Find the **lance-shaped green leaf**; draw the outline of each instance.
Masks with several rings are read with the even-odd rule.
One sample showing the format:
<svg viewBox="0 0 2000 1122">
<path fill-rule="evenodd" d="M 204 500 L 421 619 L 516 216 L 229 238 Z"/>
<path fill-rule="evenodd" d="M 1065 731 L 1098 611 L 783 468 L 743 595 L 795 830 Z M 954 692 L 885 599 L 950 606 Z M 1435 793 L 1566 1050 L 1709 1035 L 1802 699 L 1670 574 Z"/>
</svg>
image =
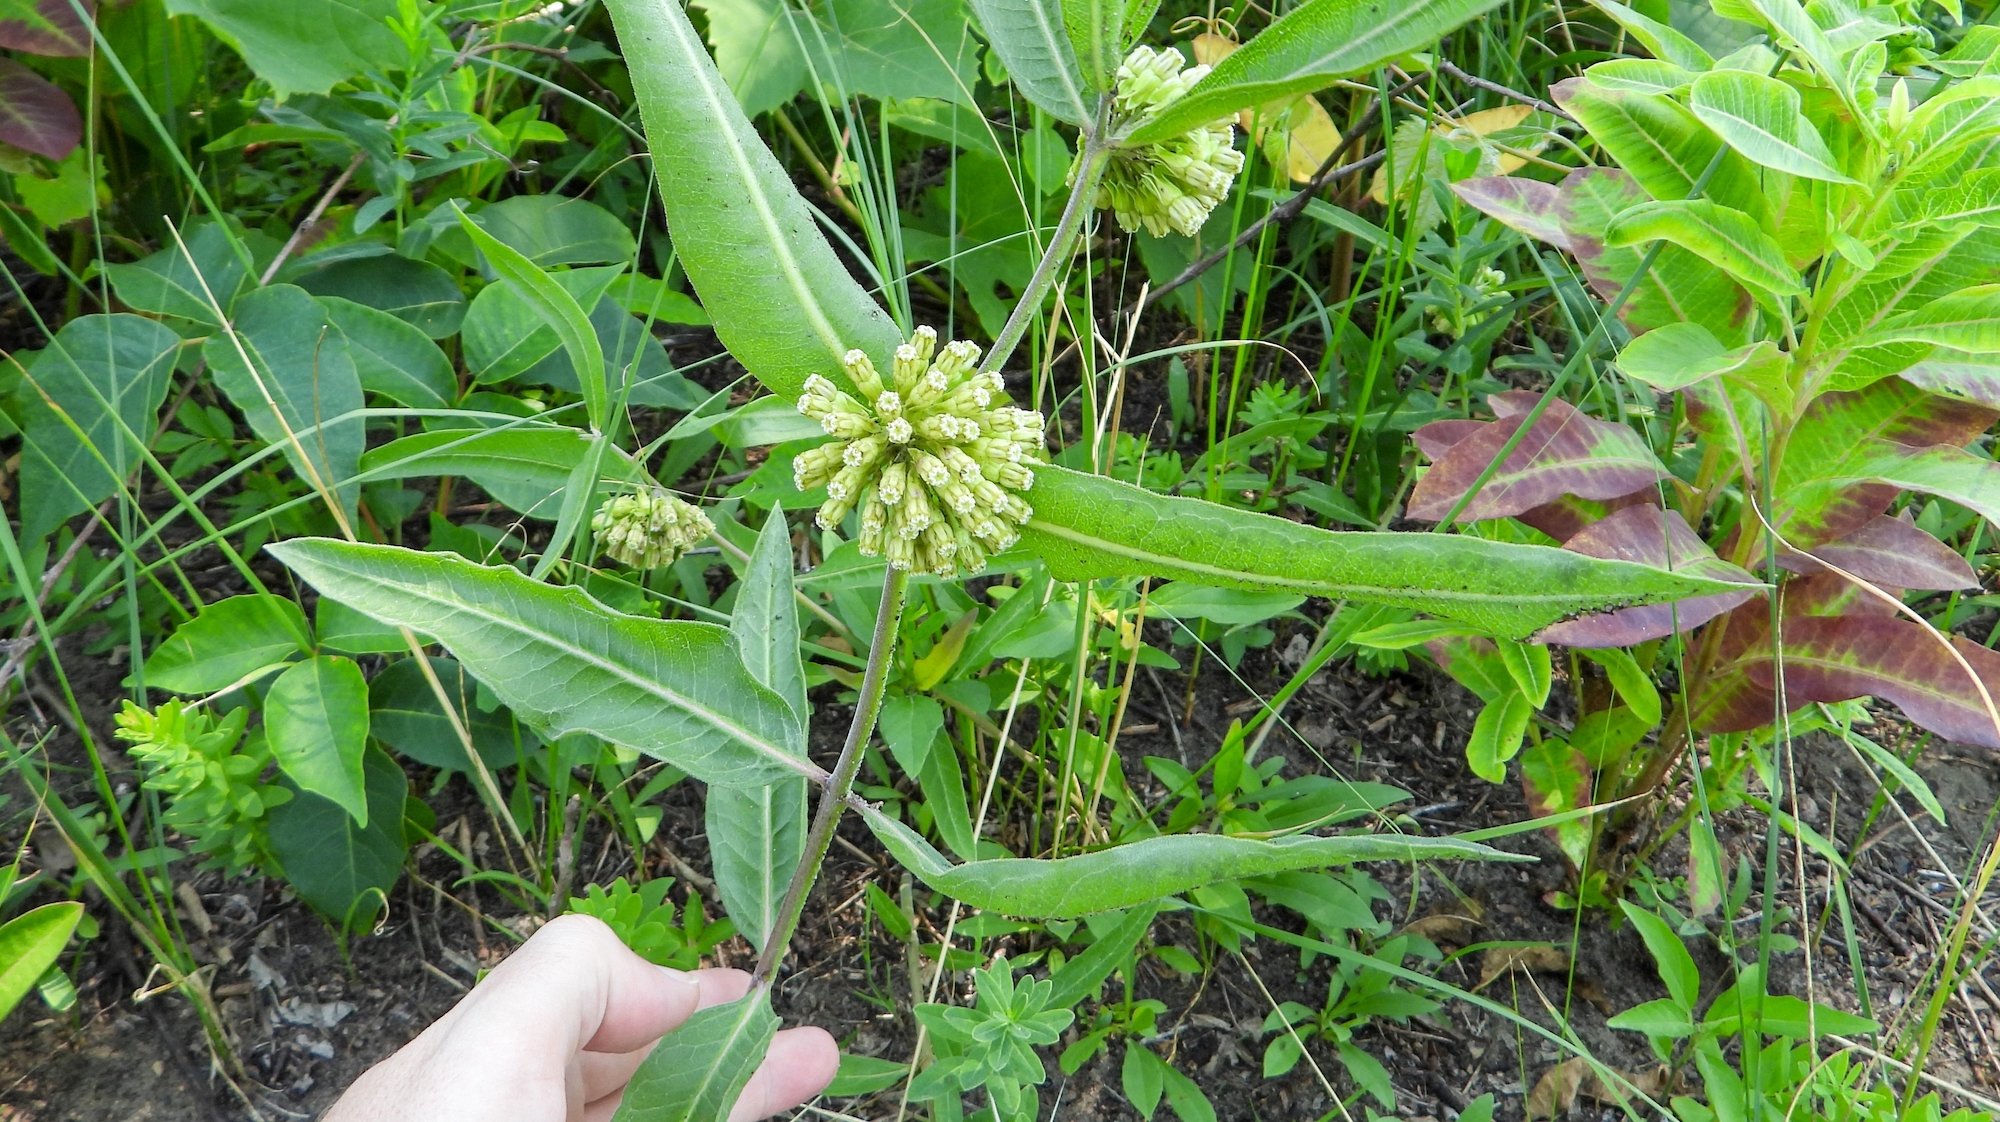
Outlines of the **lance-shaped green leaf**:
<svg viewBox="0 0 2000 1122">
<path fill-rule="evenodd" d="M 265 704 L 265 729 L 275 758 L 284 773 L 303 790 L 324 797 L 349 812 L 359 829 L 368 827 L 369 809 L 365 788 L 363 764 L 369 729 L 369 690 L 358 664 L 342 656 L 317 656 L 291 666 L 272 683 Z"/>
<path fill-rule="evenodd" d="M 362 389 L 382 394 L 410 408 L 447 409 L 458 394 L 452 363 L 426 333 L 397 316 L 340 297 L 320 296 L 319 301 L 327 310 L 331 323 L 342 332 Z"/>
<path fill-rule="evenodd" d="M 615 613 L 576 589 L 545 586 L 510 568 L 485 568 L 457 556 L 300 537 L 266 548 L 321 592 L 377 620 L 434 636 L 476 677 L 549 740 L 578 731 L 660 758 L 711 784 L 759 786 L 791 775 L 820 775 L 805 758 L 797 723 L 786 702 L 751 678 L 727 629 L 704 623 L 644 619 Z"/>
<path fill-rule="evenodd" d="M 219 328 L 216 305 L 225 316 L 248 279 L 248 266 L 230 244 L 230 232 L 221 223 L 209 221 L 184 231 L 180 244 L 172 244 L 136 262 L 105 265 L 103 272 L 111 280 L 119 299 L 137 311 L 188 319 L 211 329 Z"/>
<path fill-rule="evenodd" d="M 1701 75 L 1693 84 L 1688 103 L 1691 111 L 1736 151 L 1759 165 L 1806 178 L 1849 184 L 1857 182 L 1844 174 L 1812 123 L 1802 113 L 1799 91 L 1777 79 L 1737 70 L 1720 70 Z"/>
<path fill-rule="evenodd" d="M 839 357 L 858 347 L 882 363 L 903 339 L 891 320 L 850 276 L 816 226 L 809 209 L 744 114 L 679 5 L 651 0 L 609 0 L 661 181 L 673 187 L 661 193 L 677 254 L 730 354 L 768 386 L 787 397 L 797 397 L 807 376 L 815 372 L 844 383 Z"/>
<path fill-rule="evenodd" d="M 773 927 L 792 872 L 804 850 L 807 812 L 805 780 L 793 776 L 761 787 L 711 787 L 703 808 L 715 879 L 730 917 L 751 945 L 760 950 Z M 753 549 L 732 610 L 730 628 L 750 676 L 784 700 L 799 727 L 802 747 L 808 710 L 794 590 L 789 533 L 782 509 L 774 507 Z"/>
<path fill-rule="evenodd" d="M 1210 835 L 1171 835 L 1149 838 L 1092 853 L 1052 860 L 1009 858 L 953 864 L 910 828 L 872 808 L 863 814 L 866 822 L 895 858 L 930 887 L 979 909 L 1032 918 L 1069 918 L 1133 906 L 1222 881 L 1294 870 L 1379 860 L 1404 861 L 1427 859 L 1529 861 L 1534 859 L 1454 838 L 1372 834 L 1326 837 L 1304 835 L 1268 840 Z"/>
<path fill-rule="evenodd" d="M 780 1024 L 769 1003 L 769 989 L 760 986 L 735 1002 L 699 1010 L 661 1040 L 632 1076 L 611 1122 L 725 1122 L 741 1092 L 762 1061 Z"/>
<path fill-rule="evenodd" d="M 1768 340 L 1728 349 L 1697 323 L 1676 323 L 1661 326 L 1635 339 L 1618 357 L 1618 366 L 1629 376 L 1663 393 L 1681 389 L 1714 376 L 1729 379 L 1756 394 L 1776 415 L 1789 417 L 1792 394 L 1789 380 L 1790 356 Z"/>
<path fill-rule="evenodd" d="M 1517 515 L 1569 495 L 1598 500 L 1615 499 L 1651 488 L 1666 472 L 1643 439 L 1629 427 L 1588 417 L 1558 398 L 1550 405 L 1458 516 L 1463 523 Z M 1527 392 L 1509 392 L 1489 399 L 1500 418 L 1452 444 L 1424 475 L 1410 495 L 1407 516 L 1432 521 L 1443 520 L 1524 424 L 1539 395 Z"/>
<path fill-rule="evenodd" d="M 1170 139 L 1250 105 L 1260 105 L 1326 87 L 1341 78 L 1364 73 L 1409 52 L 1419 50 L 1496 5 L 1497 0 L 1414 0 L 1390 6 L 1368 0 L 1311 0 L 1287 13 L 1216 66 L 1210 74 L 1148 124 L 1132 133 L 1131 141 L 1141 143 Z"/>
<path fill-rule="evenodd" d="M 1081 127 L 1093 120 L 1090 107 L 1097 99 L 1086 95 L 1086 87 L 1072 43 L 1065 29 L 1063 7 L 1059 0 L 968 0 L 990 44 L 1005 65 L 1011 81 L 1028 100 L 1056 118 Z"/>
<path fill-rule="evenodd" d="M 1724 583 L 1624 563 L 1589 559 L 1566 551 L 1458 536 L 1326 531 L 1193 499 L 1163 496 L 1112 480 L 1051 467 L 1037 469 L 1037 483 L 1029 498 L 1036 511 L 1023 538 L 1059 580 L 1148 575 L 1214 585 L 1392 604 L 1462 620 L 1503 637 L 1521 639 L 1543 626 L 1580 613 L 1726 591 Z"/>
<path fill-rule="evenodd" d="M 1774 238 L 1764 232 L 1750 215 L 1706 199 L 1651 202 L 1621 213 L 1606 230 L 1606 245 L 1626 248 L 1661 239 L 1684 248 L 1750 286 L 1781 297 L 1801 294 L 1806 291 L 1797 271 L 1790 266 Z"/>
<path fill-rule="evenodd" d="M 1976 354 L 2000 354 L 2000 283 L 1967 288 L 1943 297 L 1895 319 L 1859 341 L 1859 346 L 1898 342 L 1928 343 Z"/>
<path fill-rule="evenodd" d="M 1592 66 L 1588 73 L 1591 83 L 1604 89 L 1645 94 L 1677 94 L 1692 85 L 1698 75 L 1657 59 L 1615 59 Z"/>
<path fill-rule="evenodd" d="M 1788 707 L 1874 695 L 1892 702 L 1917 724 L 1948 739 L 2000 749 L 2000 732 L 1978 688 L 1951 652 L 1926 630 L 1905 619 L 1874 616 L 1836 616 L 1787 620 L 1784 629 L 1784 673 Z M 1955 636 L 1950 646 L 1967 661 L 1990 695 L 2000 695 L 2000 654 Z M 1768 660 L 1750 665 L 1748 675 L 1761 689 L 1775 689 L 1775 676 Z"/>
<path fill-rule="evenodd" d="M 360 460 L 361 471 L 371 479 L 443 476 L 469 477 L 500 502 L 517 511 L 547 519 L 556 518 L 562 492 L 571 474 L 591 451 L 592 438 L 574 429 L 533 424 L 500 429 L 442 429 L 413 434 L 370 450 Z M 629 483 L 639 483 L 645 476 L 627 454 L 613 447 L 606 450 L 601 467 L 603 478 Z"/>
<path fill-rule="evenodd" d="M 4 1017 L 55 963 L 84 913 L 84 905 L 79 902 L 59 902 L 43 905 L 15 918 L 0 928 L 0 1017 Z"/>
<path fill-rule="evenodd" d="M 605 431 L 610 407 L 603 350 L 594 327 L 574 296 L 520 252 L 500 241 L 460 210 L 459 223 L 504 282 L 512 288 L 560 338 L 576 372 L 589 421 L 593 431 Z"/>
<path fill-rule="evenodd" d="M 32 364 L 15 396 L 25 440 L 22 451 L 20 496 L 23 538 L 37 540 L 68 518 L 117 493 L 121 482 L 142 462 L 141 447 L 151 437 L 155 417 L 166 394 L 181 340 L 167 327 L 136 315 L 82 316 L 66 324 Z"/>
</svg>

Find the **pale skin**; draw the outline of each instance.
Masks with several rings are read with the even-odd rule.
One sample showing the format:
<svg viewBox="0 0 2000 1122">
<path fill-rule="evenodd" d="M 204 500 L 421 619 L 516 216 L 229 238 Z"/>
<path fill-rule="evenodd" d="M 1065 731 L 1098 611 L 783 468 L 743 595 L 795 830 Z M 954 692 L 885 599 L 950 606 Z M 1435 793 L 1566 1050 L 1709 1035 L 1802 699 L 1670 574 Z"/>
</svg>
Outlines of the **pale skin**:
<svg viewBox="0 0 2000 1122">
<path fill-rule="evenodd" d="M 699 1008 L 735 1000 L 747 991 L 751 977 L 742 971 L 715 969 L 681 972 L 650 964 L 624 946 L 608 926 L 593 917 L 571 915 L 552 920 L 495 969 L 466 998 L 402 1049 L 361 1076 L 324 1118 L 326 1122 L 596 1122 L 610 1119 L 632 1074 L 658 1041 Z M 731 1122 L 747 1122 L 796 1107 L 819 1093 L 833 1077 L 839 1056 L 831 1035 L 813 1026 L 781 1031 L 729 1117 Z"/>
</svg>

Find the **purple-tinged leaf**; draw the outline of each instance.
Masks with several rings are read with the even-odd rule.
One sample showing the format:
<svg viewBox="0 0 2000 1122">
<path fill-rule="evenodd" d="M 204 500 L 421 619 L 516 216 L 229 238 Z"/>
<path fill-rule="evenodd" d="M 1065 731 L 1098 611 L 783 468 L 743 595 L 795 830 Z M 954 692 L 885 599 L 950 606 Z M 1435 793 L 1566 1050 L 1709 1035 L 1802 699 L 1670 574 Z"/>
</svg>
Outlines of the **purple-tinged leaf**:
<svg viewBox="0 0 2000 1122">
<path fill-rule="evenodd" d="M 1667 475 L 1643 440 L 1628 427 L 1587 417 L 1565 402 L 1556 399 L 1459 516 L 1460 523 L 1517 515 L 1569 494 L 1592 499 L 1615 499 L 1648 487 Z M 1527 418 L 1523 413 L 1494 421 L 1461 440 L 1435 462 L 1412 491 L 1406 514 L 1413 519 L 1442 520 L 1496 457 Z"/>
<path fill-rule="evenodd" d="M 1823 572 L 1822 560 L 1855 576 L 1882 586 L 1906 589 L 1954 590 L 1980 587 L 1975 573 L 1965 560 L 1938 539 L 1906 520 L 1881 515 L 1843 538 L 1819 546 L 1807 553 L 1785 552 L 1779 558 L 1780 566 L 1795 573 Z"/>
<path fill-rule="evenodd" d="M 1517 515 L 1517 520 L 1553 538 L 1559 543 L 1566 542 L 1582 530 L 1615 512 L 1631 506 L 1656 502 L 1658 496 L 1656 488 L 1649 488 L 1623 497 L 1606 500 L 1592 500 L 1566 496 Z"/>
<path fill-rule="evenodd" d="M 1567 251 L 1574 250 L 1569 236 L 1562 227 L 1556 212 L 1560 190 L 1553 185 L 1530 179 L 1507 176 L 1493 176 L 1460 181 L 1451 185 L 1452 190 L 1467 204 L 1514 230 Z"/>
<path fill-rule="evenodd" d="M 1789 441 L 1775 480 L 1774 525 L 1789 543 L 1804 550 L 1848 535 L 1884 512 L 1904 485 L 1888 481 L 1885 474 L 1896 457 L 1895 445 L 1907 450 L 1944 446 L 1958 449 L 1979 435 L 2000 416 L 2000 410 L 1930 393 L 1900 378 L 1885 378 L 1860 390 L 1822 394 L 1808 405 Z M 1939 474 L 1930 464 L 1911 467 Z"/>
<path fill-rule="evenodd" d="M 1411 434 L 1412 441 L 1423 455 L 1434 462 L 1442 458 L 1449 449 L 1467 437 L 1472 435 L 1484 427 L 1486 422 L 1468 419 L 1450 419 L 1430 423 L 1420 427 Z"/>
<path fill-rule="evenodd" d="M 1717 657 L 1692 700 L 1695 728 L 1706 733 L 1740 732 L 1767 725 L 1776 717 L 1774 691 L 1758 684 L 1754 671 L 1768 665 L 1771 653 L 1769 605 L 1761 598 L 1738 608 L 1713 625 L 1724 629 L 1717 647 Z M 1810 618 L 1894 617 L 1895 609 L 1836 573 L 1826 571 L 1785 582 L 1783 609 L 1789 629 L 1792 621 Z"/>
<path fill-rule="evenodd" d="M 2000 749 L 2000 733 L 1977 688 L 1949 650 L 1925 629 L 1906 619 L 1875 616 L 1841 616 L 1787 620 L 1784 637 L 1784 678 L 1788 705 L 1795 707 L 1813 702 L 1836 702 L 1871 695 L 1893 702 L 1915 723 L 1948 739 Z M 1981 679 L 1989 694 L 2000 693 L 2000 654 L 1956 636 L 1951 644 Z M 1750 678 L 1765 690 L 1775 689 L 1775 677 L 1769 661 L 1748 668 Z"/>
<path fill-rule="evenodd" d="M 23 13 L 18 18 L 0 19 L 0 47 L 37 55 L 56 57 L 87 57 L 91 52 L 91 34 L 68 0 L 35 0 L 31 9 L 21 0 L 16 0 L 4 9 Z M 85 12 L 94 15 L 97 0 L 80 0 Z"/>
<path fill-rule="evenodd" d="M 1696 573 L 1715 579 L 1754 585 L 1759 583 L 1752 574 L 1715 556 L 1678 513 L 1649 505 L 1634 505 L 1620 510 L 1580 531 L 1563 545 L 1565 549 L 1604 559 L 1624 560 L 1664 569 Z M 1621 647 L 1692 629 L 1758 595 L 1756 588 L 1739 593 L 1727 593 L 1585 616 L 1552 625 L 1536 636 L 1536 641 L 1584 648 Z"/>
<path fill-rule="evenodd" d="M 0 142 L 58 161 L 68 156 L 80 142 L 82 131 L 81 119 L 73 102 L 62 90 L 23 65 L 10 59 L 0 58 Z"/>
<path fill-rule="evenodd" d="M 1511 390 L 1487 395 L 1487 402 L 1495 417 L 1502 420 L 1531 411 L 1543 395 L 1537 391 Z"/>
<path fill-rule="evenodd" d="M 1962 399 L 2000 411 L 2000 365 L 1980 362 L 1943 360 L 1935 357 L 1915 364 L 1900 372 L 1900 378 L 1933 393 Z"/>
</svg>

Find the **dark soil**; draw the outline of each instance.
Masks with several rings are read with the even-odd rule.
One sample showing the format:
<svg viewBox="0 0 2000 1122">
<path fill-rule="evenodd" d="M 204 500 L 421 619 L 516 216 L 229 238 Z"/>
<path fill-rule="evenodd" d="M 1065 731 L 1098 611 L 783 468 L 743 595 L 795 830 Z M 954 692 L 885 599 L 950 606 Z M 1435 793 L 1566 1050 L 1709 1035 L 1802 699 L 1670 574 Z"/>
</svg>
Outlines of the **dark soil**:
<svg viewBox="0 0 2000 1122">
<path fill-rule="evenodd" d="M 524 935 L 537 921 L 509 911 L 490 889 L 446 895 L 460 870 L 446 855 L 420 850 L 385 923 L 341 948 L 329 929 L 275 882 L 196 879 L 203 918 L 180 900 L 183 922 L 213 929 L 194 940 L 245 1074 L 231 1090 L 186 1002 L 172 993 L 135 1000 L 152 979 L 97 906 L 107 936 L 86 944 L 74 971 L 81 997 L 69 1013 L 54 1016 L 32 996 L 0 1028 L 0 1121 L 14 1122 L 116 1119 L 189 1120 L 306 1119 L 324 1112 L 347 1084 L 454 1004 L 479 968 L 503 957 L 511 942 L 478 920 L 476 906 Z M 1545 1026 L 1561 1011 L 1598 1058 L 1635 1073 L 1654 1064 L 1643 1039 L 1605 1027 L 1606 1015 L 1665 994 L 1636 935 L 1551 904 L 1567 873 L 1551 842 L 1534 831 L 1498 843 L 1543 858 L 1535 866 L 1466 864 L 1432 867 L 1414 884 L 1407 866 L 1371 868 L 1393 900 L 1377 912 L 1399 926 L 1429 916 L 1477 916 L 1475 925 L 1436 920 L 1424 926 L 1449 952 L 1469 941 L 1531 940 L 1575 947 L 1575 975 L 1505 973 L 1481 993 Z M 1404 787 L 1427 828 L 1448 834 L 1525 819 L 1519 788 L 1484 784 L 1464 771 L 1462 749 L 1471 718 L 1467 694 L 1438 674 L 1373 678 L 1338 663 L 1309 684 L 1286 713 L 1299 738 L 1277 734 L 1266 748 L 1289 756 L 1288 775 L 1326 769 Z M 1277 999 L 1320 1004 L 1329 967 L 1324 958 L 1302 973 L 1292 949 L 1267 941 L 1246 943 L 1244 961 L 1221 954 L 1207 983 L 1148 966 L 1140 990 L 1169 1006 L 1156 1047 L 1199 1082 L 1225 1120 L 1317 1118 L 1337 1110 L 1308 1064 L 1270 1081 L 1261 1077 L 1263 982 Z M 895 894 L 902 882 L 864 830 L 850 821 L 822 876 L 776 1002 L 788 1022 L 824 1025 L 853 1052 L 903 1059 L 914 1043 L 904 949 L 868 920 L 860 889 L 872 879 Z M 1499 1017 L 1457 1001 L 1404 1027 L 1378 1021 L 1359 1041 L 1391 1071 L 1404 1116 L 1449 1120 L 1470 1097 L 1495 1092 L 1503 1118 L 1522 1118 L 1526 1093 L 1560 1057 L 1554 1048 Z M 1949 919 L 1938 859 L 1891 815 L 1857 865 L 1861 936 L 1879 1014 L 1900 1016 Z M 1162 691 L 1178 701 L 1186 679 L 1162 673 L 1164 691 L 1136 690 L 1127 723 L 1158 728 L 1120 738 L 1129 777 L 1144 790 L 1143 754 L 1207 758 L 1248 691 L 1213 668 L 1201 676 L 1192 723 L 1174 740 Z M 2000 761 L 1980 748 L 1932 746 L 1918 765 L 1954 819 L 1950 829 L 1915 823 L 1948 870 L 1963 869 L 2000 794 Z M 1843 748 L 1808 739 L 1797 746 L 1802 818 L 1824 829 L 1829 811 L 1851 838 L 1874 788 Z M 1988 1095 L 2000 1080 L 1987 1039 L 1996 1033 L 1995 1011 L 1976 985 L 1951 1005 L 1930 1070 Z M 685 783 L 667 792 L 660 840 L 644 857 L 654 875 L 680 875 L 677 897 L 708 865 L 697 789 Z M 1069 1079 L 1053 1068 L 1043 1092 L 1044 1117 L 1128 1120 L 1115 1048 Z M 1853 992 L 1836 920 L 1812 955 L 1813 990 L 1821 1001 L 1852 1008 Z M 447 830 L 463 815 L 477 851 L 485 847 L 486 816 L 459 781 L 431 800 Z M 631 857 L 586 830 L 579 881 L 631 873 Z M 100 659 L 77 658 L 79 697 L 112 699 L 121 671 Z M 1725 825 L 1725 844 L 1762 864 L 1763 820 L 1748 813 Z M 1283 657 L 1264 650 L 1246 657 L 1241 676 L 1267 694 L 1284 680 Z M 1469 990 L 1482 981 L 1478 953 L 1445 962 L 1439 976 Z M 48 748 L 57 764 L 84 764 L 74 730 L 55 725 Z M 1154 938 L 1193 950 L 1200 942 L 1186 919 L 1164 916 Z M 836 1105 L 859 1118 L 894 1116 L 895 1093 Z M 1779 958 L 1779 987 L 1805 993 L 1804 954 Z M 821 729 L 844 727 L 849 712 L 826 695 L 816 716 Z M 68 855 L 41 837 L 29 860 L 58 870 Z M 1337 1090 L 1352 1089 L 1329 1049 L 1313 1053 Z M 748 948 L 734 940 L 715 956 L 720 965 L 748 966 Z M 1663 877 L 1678 873 L 1686 858 L 1671 846 L 1652 862 Z M 1821 907 L 1825 866 L 1808 859 L 1806 879 Z M 921 919 L 932 942 L 946 923 L 945 908 L 931 907 Z M 110 703 L 85 706 L 103 746 Z M 1712 991 L 1722 963 L 1713 955 L 1701 964 Z M 1295 926 L 1287 912 L 1258 918 Z"/>
</svg>

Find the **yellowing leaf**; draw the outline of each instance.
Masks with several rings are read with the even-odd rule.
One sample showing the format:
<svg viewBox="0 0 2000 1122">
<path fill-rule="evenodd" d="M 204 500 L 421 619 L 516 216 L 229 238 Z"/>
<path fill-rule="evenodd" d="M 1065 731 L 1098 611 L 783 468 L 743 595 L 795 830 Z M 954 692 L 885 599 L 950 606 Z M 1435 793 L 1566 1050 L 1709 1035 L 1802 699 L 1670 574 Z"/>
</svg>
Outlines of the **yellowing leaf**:
<svg viewBox="0 0 2000 1122">
<path fill-rule="evenodd" d="M 1281 157 L 1290 179 L 1296 182 L 1308 182 L 1339 145 L 1342 133 L 1324 107 L 1310 94 L 1291 99 L 1284 99 L 1241 110 L 1237 115 L 1239 126 L 1253 135 L 1253 142 L 1263 146 L 1267 156 L 1275 165 Z M 1239 44 L 1219 34 L 1205 33 L 1192 39 L 1191 46 L 1197 64 L 1212 66 L 1235 51 Z M 1264 145 L 1265 134 L 1275 128 L 1285 134 L 1285 146 L 1281 153 L 1274 145 Z"/>
</svg>

